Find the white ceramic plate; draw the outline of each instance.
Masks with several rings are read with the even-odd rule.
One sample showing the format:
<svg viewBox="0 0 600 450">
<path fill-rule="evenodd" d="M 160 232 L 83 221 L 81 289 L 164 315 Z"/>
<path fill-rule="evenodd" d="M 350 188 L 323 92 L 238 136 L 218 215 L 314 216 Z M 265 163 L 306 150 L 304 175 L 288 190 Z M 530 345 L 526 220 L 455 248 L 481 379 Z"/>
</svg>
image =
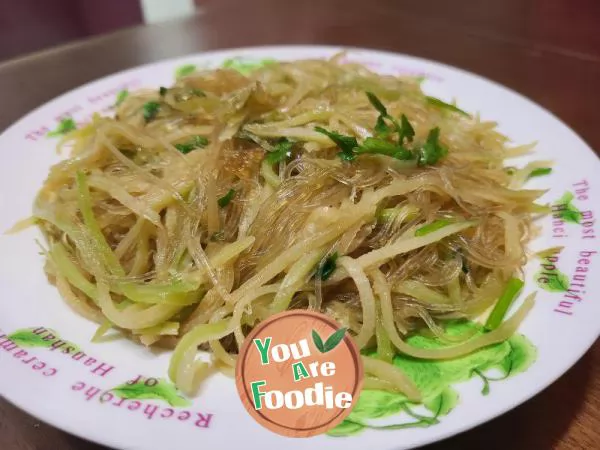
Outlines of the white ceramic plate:
<svg viewBox="0 0 600 450">
<path fill-rule="evenodd" d="M 125 340 L 96 344 L 89 342 L 96 326 L 75 315 L 61 300 L 55 288 L 47 282 L 42 269 L 43 259 L 34 240 L 40 235 L 33 228 L 16 235 L 0 235 L 0 337 L 0 370 L 0 393 L 14 404 L 48 423 L 90 440 L 116 447 L 152 449 L 242 448 L 285 449 L 329 448 L 346 450 L 408 448 L 443 439 L 496 417 L 532 397 L 568 370 L 598 338 L 600 327 L 600 249 L 598 245 L 600 234 L 600 161 L 582 139 L 549 112 L 511 90 L 465 71 L 422 59 L 367 50 L 349 49 L 348 57 L 383 73 L 424 75 L 424 91 L 445 100 L 458 99 L 458 105 L 469 111 L 479 111 L 484 119 L 497 120 L 500 130 L 517 143 L 539 142 L 536 159 L 554 159 L 556 168 L 550 176 L 533 179 L 531 187 L 550 189 L 542 201 L 555 202 L 566 192 L 574 193 L 566 215 L 542 219 L 543 233 L 532 245 L 537 248 L 565 246 L 554 269 L 549 270 L 554 282 L 539 292 L 536 306 L 519 330 L 537 347 L 537 361 L 527 370 L 500 382 L 491 381 L 489 395 L 481 395 L 482 381 L 468 369 L 460 383 L 452 382 L 454 409 L 432 426 L 391 430 L 359 429 L 350 437 L 321 436 L 308 439 L 283 438 L 262 428 L 249 417 L 239 400 L 233 381 L 223 376 L 212 377 L 193 401 L 182 400 L 165 380 L 148 389 L 107 391 L 141 375 L 152 386 L 157 378 L 165 378 L 169 353 L 156 354 Z M 139 67 L 85 85 L 51 101 L 20 120 L 0 136 L 0 147 L 4 162 L 0 167 L 0 230 L 5 231 L 17 221 L 30 215 L 32 201 L 51 165 L 60 159 L 54 149 L 56 140 L 45 137 L 61 117 L 70 116 L 83 123 L 95 112 L 110 113 L 117 92 L 124 88 L 156 87 L 172 83 L 175 69 L 185 64 L 216 68 L 228 58 L 289 60 L 330 56 L 341 49 L 325 47 L 272 47 L 232 50 L 201 54 Z M 528 264 L 526 292 L 532 291 L 542 277 L 539 260 Z M 368 422 L 373 426 L 414 421 L 401 411 L 386 418 Z M 412 411 L 431 416 L 425 408 L 415 407 Z M 527 157 L 514 163 L 522 166 Z M 127 401 L 117 395 L 130 396 Z"/>
</svg>

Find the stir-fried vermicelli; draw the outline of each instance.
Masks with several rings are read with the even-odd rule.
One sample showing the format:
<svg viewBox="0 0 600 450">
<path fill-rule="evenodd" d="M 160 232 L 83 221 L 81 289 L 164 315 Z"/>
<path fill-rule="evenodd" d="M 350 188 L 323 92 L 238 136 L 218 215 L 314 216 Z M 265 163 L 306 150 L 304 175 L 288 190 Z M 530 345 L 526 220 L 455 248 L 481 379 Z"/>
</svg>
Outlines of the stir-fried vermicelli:
<svg viewBox="0 0 600 450">
<path fill-rule="evenodd" d="M 506 168 L 504 159 L 526 153 L 532 146 L 507 147 L 507 138 L 495 131 L 495 125 L 422 93 L 418 79 L 378 75 L 357 64 L 343 62 L 339 58 L 268 64 L 246 76 L 229 69 L 202 71 L 180 78 L 172 87 L 132 92 L 118 107 L 114 118 L 95 117 L 89 125 L 69 133 L 58 146 L 70 149 L 71 157 L 53 167 L 35 202 L 34 215 L 48 241 L 46 272 L 70 306 L 78 313 L 100 324 L 97 336 L 114 327 L 141 344 L 175 348 L 168 374 L 184 392 L 193 392 L 199 380 L 213 369 L 232 371 L 238 349 L 251 328 L 269 316 L 288 309 L 303 308 L 325 312 L 349 329 L 360 349 L 373 349 L 365 358 L 366 386 L 401 391 L 415 401 L 420 394 L 411 381 L 390 363 L 396 352 L 427 359 L 454 358 L 510 337 L 534 302 L 529 296 L 508 319 L 503 317 L 520 288 L 533 215 L 546 210 L 534 202 L 544 191 L 521 189 L 526 179 L 541 165 L 533 163 L 522 169 Z M 457 337 L 444 334 L 443 320 L 478 317 L 490 310 L 485 333 Z M 407 333 L 431 333 L 450 345 L 437 349 L 416 349 L 405 343 Z M 210 351 L 210 363 L 197 359 L 199 348 Z"/>
</svg>

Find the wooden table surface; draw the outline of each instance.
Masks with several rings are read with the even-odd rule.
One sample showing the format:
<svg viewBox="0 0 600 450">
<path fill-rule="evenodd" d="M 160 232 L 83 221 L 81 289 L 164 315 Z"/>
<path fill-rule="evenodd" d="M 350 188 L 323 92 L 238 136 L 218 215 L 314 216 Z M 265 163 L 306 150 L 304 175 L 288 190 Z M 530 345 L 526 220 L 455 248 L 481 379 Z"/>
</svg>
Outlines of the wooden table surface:
<svg viewBox="0 0 600 450">
<path fill-rule="evenodd" d="M 507 0 L 491 1 L 469 0 L 446 1 L 360 0 L 205 0 L 207 4 L 202 14 L 191 19 L 126 30 L 110 35 L 53 49 L 0 64 L 0 130 L 43 102 L 86 82 L 140 64 L 211 49 L 274 44 L 328 44 L 366 47 L 395 51 L 433 59 L 478 73 L 519 91 L 553 112 L 575 130 L 595 149 L 600 149 L 600 124 L 597 113 L 600 102 L 600 0 Z M 499 418 L 470 431 L 426 448 L 433 449 L 600 449 L 600 343 L 596 345 L 564 376 L 538 396 Z M 102 448 L 41 423 L 0 399 L 0 449 L 98 450 Z"/>
</svg>

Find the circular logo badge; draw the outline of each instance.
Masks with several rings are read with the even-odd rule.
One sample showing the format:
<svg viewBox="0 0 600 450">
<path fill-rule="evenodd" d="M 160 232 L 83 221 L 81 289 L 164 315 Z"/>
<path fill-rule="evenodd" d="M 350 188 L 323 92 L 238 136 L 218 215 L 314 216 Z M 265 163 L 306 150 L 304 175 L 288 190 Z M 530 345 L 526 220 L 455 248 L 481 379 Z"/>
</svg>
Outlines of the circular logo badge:
<svg viewBox="0 0 600 450">
<path fill-rule="evenodd" d="M 241 349 L 236 366 L 236 386 L 245 408 L 256 421 L 273 432 L 290 437 L 309 437 L 323 433 L 333 428 L 348 416 L 359 395 L 363 379 L 363 368 L 358 349 L 346 330 L 326 315 L 303 310 L 291 310 L 273 316 L 257 325 L 247 337 Z"/>
</svg>

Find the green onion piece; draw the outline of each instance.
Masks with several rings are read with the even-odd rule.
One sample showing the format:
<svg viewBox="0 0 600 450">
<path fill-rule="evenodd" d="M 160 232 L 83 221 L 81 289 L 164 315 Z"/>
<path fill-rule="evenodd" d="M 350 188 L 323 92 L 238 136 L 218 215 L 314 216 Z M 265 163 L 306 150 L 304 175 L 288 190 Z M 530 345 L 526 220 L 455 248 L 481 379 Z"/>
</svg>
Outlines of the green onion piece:
<svg viewBox="0 0 600 450">
<path fill-rule="evenodd" d="M 270 165 L 283 161 L 291 156 L 291 150 L 293 143 L 287 139 L 284 138 L 275 145 L 273 150 L 266 155 L 265 159 Z"/>
<path fill-rule="evenodd" d="M 446 109 L 450 111 L 459 113 L 467 117 L 471 115 L 454 105 L 445 102 L 439 99 L 434 97 L 426 96 L 426 100 L 429 104 L 437 107 L 442 109 Z"/>
<path fill-rule="evenodd" d="M 157 102 L 151 101 L 146 103 L 145 103 L 142 108 L 143 112 L 143 116 L 146 122 L 147 123 L 153 120 L 154 120 L 158 113 L 160 108 L 160 104 Z"/>
<path fill-rule="evenodd" d="M 351 161 L 355 159 L 354 149 L 358 147 L 358 143 L 355 137 L 342 135 L 336 132 L 326 130 L 326 129 L 316 126 L 314 130 L 327 136 L 342 150 L 338 155 L 342 160 Z"/>
<path fill-rule="evenodd" d="M 336 251 L 326 259 L 323 265 L 319 266 L 316 276 L 322 280 L 325 281 L 330 277 L 335 270 L 337 265 L 336 263 L 339 255 Z"/>
<path fill-rule="evenodd" d="M 508 282 L 503 293 L 493 309 L 485 324 L 485 330 L 490 331 L 496 329 L 502 322 L 509 308 L 518 294 L 524 286 L 524 282 L 517 278 L 511 278 Z"/>
<path fill-rule="evenodd" d="M 76 123 L 72 118 L 68 117 L 69 118 L 62 119 L 55 130 L 48 133 L 47 136 L 50 137 L 54 137 L 66 134 L 71 131 L 76 130 Z"/>
<path fill-rule="evenodd" d="M 209 143 L 208 139 L 202 136 L 194 136 L 189 142 L 176 144 L 173 146 L 182 153 L 186 154 L 190 152 L 195 149 L 205 147 Z"/>
<path fill-rule="evenodd" d="M 547 175 L 551 173 L 552 173 L 552 168 L 547 167 L 545 168 L 537 168 L 531 171 L 529 175 L 529 178 Z"/>
<path fill-rule="evenodd" d="M 219 207 L 223 208 L 227 206 L 231 201 L 235 195 L 236 191 L 234 189 L 230 189 L 224 196 L 218 199 L 218 203 Z"/>
<path fill-rule="evenodd" d="M 116 97 L 115 104 L 114 106 L 118 106 L 122 104 L 124 100 L 128 97 L 129 93 L 130 92 L 126 89 L 124 89 L 119 92 Z"/>
<path fill-rule="evenodd" d="M 419 228 L 415 231 L 415 236 L 424 236 L 440 229 L 452 223 L 452 221 L 447 219 L 440 219 L 428 224 L 423 226 Z"/>
<path fill-rule="evenodd" d="M 166 87 L 161 86 L 159 89 L 159 94 L 161 97 L 166 95 L 166 94 L 168 90 Z"/>
<path fill-rule="evenodd" d="M 366 153 L 387 155 L 401 160 L 410 160 L 412 156 L 411 152 L 401 146 L 379 138 L 373 138 L 369 137 L 363 142 L 361 146 L 356 149 L 356 153 Z"/>
</svg>

